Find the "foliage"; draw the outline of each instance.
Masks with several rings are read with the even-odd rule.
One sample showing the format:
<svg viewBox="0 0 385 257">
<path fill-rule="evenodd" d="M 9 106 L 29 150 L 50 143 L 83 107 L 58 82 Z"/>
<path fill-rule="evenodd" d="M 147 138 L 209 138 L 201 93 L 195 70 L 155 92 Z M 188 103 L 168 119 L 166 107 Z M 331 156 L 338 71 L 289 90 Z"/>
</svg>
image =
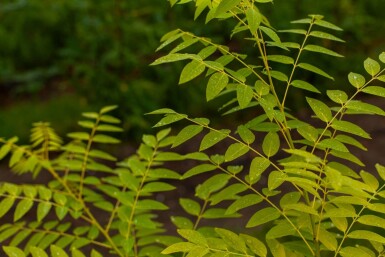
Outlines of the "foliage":
<svg viewBox="0 0 385 257">
<path fill-rule="evenodd" d="M 114 103 L 121 107 L 114 113 L 124 120 L 123 128 L 140 139 L 141 130 L 149 128 L 153 121 L 143 118 L 142 114 L 167 105 L 180 111 L 196 115 L 213 112 L 214 108 L 208 108 L 200 96 L 202 88 L 197 86 L 176 88 L 169 87 L 177 82 L 176 74 L 179 66 L 148 67 L 149 60 L 153 59 L 153 53 L 162 34 L 182 23 L 184 28 L 198 34 L 211 35 L 217 42 L 224 43 L 227 29 L 231 26 L 231 22 L 213 23 L 209 26 L 203 26 L 203 18 L 193 23 L 188 14 L 194 6 L 178 5 L 170 12 L 166 1 L 143 0 L 139 1 L 116 0 L 112 1 L 68 0 L 45 1 L 41 0 L 3 0 L 0 4 L 0 56 L 0 89 L 3 102 L 10 102 L 15 106 L 15 100 L 29 100 L 35 95 L 39 95 L 39 100 L 46 99 L 46 91 L 54 92 L 56 98 L 69 91 L 81 96 L 77 100 L 91 109 Z M 359 1 L 346 0 L 340 1 L 325 1 L 288 0 L 276 2 L 272 5 L 260 6 L 276 27 L 285 27 L 285 21 L 315 12 L 325 14 L 333 13 L 332 21 L 338 22 L 345 31 L 344 36 L 350 44 L 338 45 L 338 49 L 350 58 L 349 66 L 342 61 L 331 63 L 320 55 L 319 64 L 323 67 L 332 66 L 338 84 L 344 84 L 339 78 L 351 67 L 357 66 L 367 53 L 374 55 L 383 44 L 380 31 L 384 31 L 385 18 L 382 14 L 383 0 Z M 255 52 L 253 48 L 235 39 L 233 45 L 244 50 L 249 56 Z M 20 127 L 16 121 L 9 133 L 16 131 L 22 137 L 29 137 L 22 131 L 17 131 Z M 316 77 L 309 74 L 306 79 L 318 85 L 323 82 Z M 295 99 L 299 107 L 305 104 L 289 94 L 288 99 Z M 327 83 L 324 88 L 331 89 Z M 357 44 L 363 50 L 358 51 Z M 187 101 L 192 104 L 186 106 Z M 197 85 L 201 82 L 195 81 Z"/>
<path fill-rule="evenodd" d="M 117 125 L 121 121 L 109 114 L 115 106 L 103 107 L 99 113 L 83 113 L 85 119 L 78 124 L 87 131 L 68 133 L 73 140 L 68 145 L 45 123 L 36 123 L 31 133 L 31 145 L 17 146 L 17 138 L 1 139 L 0 160 L 9 154 L 9 166 L 17 173 L 31 173 L 36 176 L 45 171 L 54 179 L 46 185 L 38 184 L 19 185 L 8 183 L 1 184 L 0 217 L 12 212 L 13 222 L 0 226 L 0 241 L 7 245 L 2 248 L 8 256 L 69 256 L 144 256 L 299 256 L 384 256 L 385 235 L 383 230 L 385 167 L 380 164 L 375 165 L 376 174 L 363 170 L 364 164 L 351 150 L 355 148 L 367 150 L 359 140 L 372 138 L 365 130 L 347 119 L 353 115 L 385 115 L 385 111 L 362 100 L 361 95 L 385 96 L 384 88 L 378 85 L 385 81 L 385 53 L 381 53 L 378 58 L 368 58 L 362 63 L 365 73 L 355 70 L 348 74 L 346 82 L 355 91 L 351 93 L 336 89 L 325 91 L 303 79 L 307 72 L 333 81 L 330 71 L 319 68 L 317 56 L 343 57 L 327 47 L 329 41 L 343 42 L 334 33 L 342 29 L 318 15 L 312 15 L 292 22 L 292 27 L 276 31 L 258 8 L 271 0 L 229 0 L 215 1 L 171 0 L 171 5 L 195 2 L 195 17 L 205 15 L 206 20 L 220 23 L 224 20 L 236 21 L 231 36 L 244 38 L 259 54 L 258 60 L 209 38 L 179 29 L 172 31 L 164 36 L 159 50 L 172 47 L 168 54 L 154 61 L 153 65 L 188 60 L 181 72 L 179 82 L 186 83 L 204 74 L 207 78 L 206 101 L 226 99 L 220 111 L 226 116 L 238 112 L 246 112 L 253 116 L 246 124 L 234 120 L 231 128 L 215 128 L 207 118 L 193 118 L 168 108 L 152 111 L 152 115 L 164 115 L 155 127 L 169 126 L 175 122 L 186 121 L 190 123 L 172 137 L 169 128 L 160 131 L 155 136 L 145 135 L 137 153 L 120 162 L 115 157 L 97 148 L 98 144 L 120 143 L 117 139 L 105 133 L 122 131 Z M 188 181 L 193 177 L 200 178 L 193 197 L 180 198 L 178 202 L 187 215 L 170 217 L 180 237 L 169 236 L 155 215 L 168 208 L 157 194 L 176 188 L 167 179 L 179 179 Z M 303 96 L 313 114 L 311 123 L 297 118 L 287 97 L 291 91 Z M 193 138 L 199 141 L 198 150 L 183 154 L 169 150 L 189 143 Z M 195 165 L 181 174 L 168 168 L 175 161 L 191 162 Z M 240 227 L 213 222 L 222 218 L 238 220 Z M 36 221 L 28 221 L 26 214 L 36 212 Z M 303 61 L 303 55 L 314 56 Z M 218 145 L 220 150 L 211 150 Z"/>
</svg>

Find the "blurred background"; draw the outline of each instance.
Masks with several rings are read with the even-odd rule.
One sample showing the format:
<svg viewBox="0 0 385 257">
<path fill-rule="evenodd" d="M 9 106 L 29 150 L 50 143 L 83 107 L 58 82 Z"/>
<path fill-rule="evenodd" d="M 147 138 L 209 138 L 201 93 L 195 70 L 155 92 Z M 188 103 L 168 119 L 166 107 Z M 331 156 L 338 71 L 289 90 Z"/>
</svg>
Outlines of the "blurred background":
<svg viewBox="0 0 385 257">
<path fill-rule="evenodd" d="M 217 110 L 215 104 L 205 105 L 204 85 L 200 80 L 181 86 L 176 86 L 183 63 L 152 67 L 148 65 L 163 53 L 155 52 L 162 34 L 179 27 L 201 35 L 211 36 L 217 43 L 224 43 L 230 39 L 223 37 L 232 25 L 213 22 L 208 26 L 202 26 L 203 21 L 193 22 L 194 5 L 175 6 L 171 10 L 168 1 L 162 0 L 0 0 L 0 137 L 7 137 L 17 135 L 23 140 L 27 141 L 32 122 L 49 121 L 56 130 L 62 134 L 76 128 L 76 122 L 82 111 L 96 110 L 103 105 L 120 105 L 115 114 L 122 119 L 125 132 L 123 138 L 135 142 L 145 133 L 149 131 L 154 122 L 151 117 L 143 115 L 158 108 L 167 107 L 196 116 L 207 115 Z M 385 0 L 324 0 L 320 1 L 300 0 L 277 0 L 272 4 L 263 4 L 263 11 L 276 29 L 284 29 L 289 27 L 288 21 L 303 18 L 309 14 L 322 14 L 328 20 L 342 27 L 344 31 L 337 34 L 347 43 L 332 45 L 334 49 L 347 57 L 337 61 L 320 55 L 318 63 L 323 66 L 336 78 L 335 85 L 345 85 L 347 73 L 353 70 L 362 72 L 362 62 L 367 57 L 377 58 L 378 53 L 385 50 Z M 311 78 L 316 84 L 330 88 L 330 82 L 322 78 Z M 243 52 L 252 53 L 252 48 L 242 47 Z M 237 38 L 230 43 L 237 49 Z"/>
</svg>

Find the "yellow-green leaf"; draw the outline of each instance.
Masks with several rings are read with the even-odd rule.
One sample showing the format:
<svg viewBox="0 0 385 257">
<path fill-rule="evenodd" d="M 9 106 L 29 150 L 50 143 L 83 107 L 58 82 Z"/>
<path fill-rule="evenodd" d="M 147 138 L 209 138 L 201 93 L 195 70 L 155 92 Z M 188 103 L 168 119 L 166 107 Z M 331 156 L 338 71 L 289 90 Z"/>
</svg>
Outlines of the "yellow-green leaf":
<svg viewBox="0 0 385 257">
<path fill-rule="evenodd" d="M 5 253 L 6 253 L 8 257 L 24 257 L 26 256 L 22 250 L 16 247 L 10 246 L 3 246 L 3 249 Z"/>
<path fill-rule="evenodd" d="M 385 244 L 385 237 L 382 236 L 374 232 L 363 230 L 356 230 L 348 234 L 349 239 L 350 238 L 357 239 L 363 239 L 371 241 L 379 242 L 380 243 Z"/>
<path fill-rule="evenodd" d="M 303 49 L 309 51 L 316 52 L 333 56 L 338 57 L 343 57 L 343 55 L 341 55 L 331 50 L 324 47 L 318 46 L 319 45 L 314 45 L 308 44 L 310 45 L 306 45 Z"/>
<path fill-rule="evenodd" d="M 351 72 L 348 75 L 348 79 L 350 84 L 357 88 L 360 88 L 364 86 L 366 81 L 365 82 L 365 78 L 360 74 Z"/>
<path fill-rule="evenodd" d="M 252 88 L 246 85 L 239 85 L 237 88 L 237 98 L 239 105 L 242 109 L 247 107 L 250 103 L 253 97 L 253 92 Z"/>
<path fill-rule="evenodd" d="M 324 71 L 319 68 L 307 63 L 301 63 L 297 65 L 297 66 L 303 69 L 310 71 L 319 75 L 323 76 L 332 80 L 334 80 L 335 79 Z"/>
<path fill-rule="evenodd" d="M 181 130 L 177 135 L 174 140 L 172 147 L 176 147 L 192 138 L 198 134 L 203 130 L 203 127 L 198 125 L 189 125 Z"/>
<path fill-rule="evenodd" d="M 307 97 L 306 99 L 311 108 L 319 119 L 325 122 L 329 122 L 332 118 L 332 114 L 330 109 L 326 104 L 319 100 Z"/>
<path fill-rule="evenodd" d="M 278 151 L 280 147 L 280 140 L 278 134 L 275 132 L 269 132 L 265 137 L 262 144 L 262 149 L 265 155 L 268 157 L 274 156 Z"/>
<path fill-rule="evenodd" d="M 228 162 L 236 159 L 246 154 L 249 150 L 249 148 L 245 145 L 241 143 L 235 143 L 231 145 L 230 145 L 226 151 L 225 156 L 225 162 Z"/>
<path fill-rule="evenodd" d="M 183 119 L 187 117 L 188 116 L 180 114 L 174 113 L 170 113 L 172 114 L 166 114 L 166 116 L 159 121 L 154 127 L 158 127 L 168 125 L 172 123 L 176 122 Z"/>
<path fill-rule="evenodd" d="M 298 88 L 309 91 L 317 93 L 320 93 L 320 91 L 315 87 L 309 83 L 305 81 L 301 80 L 295 80 L 291 82 L 291 85 L 297 88 Z"/>
<path fill-rule="evenodd" d="M 180 76 L 179 83 L 180 84 L 186 83 L 187 82 L 195 78 L 204 72 L 205 68 L 206 68 L 203 62 L 195 60 L 193 60 L 185 66 L 182 71 Z"/>
<path fill-rule="evenodd" d="M 271 221 L 278 219 L 281 215 L 278 210 L 272 207 L 267 207 L 253 214 L 251 218 L 249 220 L 246 226 L 247 228 L 259 226 L 259 225 L 264 224 Z"/>
<path fill-rule="evenodd" d="M 381 68 L 379 63 L 376 61 L 370 58 L 367 58 L 364 62 L 364 67 L 367 72 L 372 76 L 377 75 L 375 74 L 379 73 Z"/>
<path fill-rule="evenodd" d="M 33 200 L 31 199 L 22 199 L 17 205 L 14 214 L 14 221 L 16 221 L 23 217 L 32 207 L 33 205 Z"/>
<path fill-rule="evenodd" d="M 217 72 L 212 75 L 211 76 L 208 82 L 206 89 L 206 100 L 209 101 L 215 98 L 227 85 L 229 81 L 228 75 L 226 73 L 222 72 Z"/>
</svg>

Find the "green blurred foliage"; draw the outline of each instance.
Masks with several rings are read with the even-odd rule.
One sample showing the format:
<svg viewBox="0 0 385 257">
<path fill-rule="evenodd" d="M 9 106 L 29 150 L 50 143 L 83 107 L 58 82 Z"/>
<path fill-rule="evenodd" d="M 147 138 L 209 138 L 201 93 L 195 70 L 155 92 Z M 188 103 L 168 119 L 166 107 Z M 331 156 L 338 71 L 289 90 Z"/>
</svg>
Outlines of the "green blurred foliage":
<svg viewBox="0 0 385 257">
<path fill-rule="evenodd" d="M 197 115 L 215 110 L 213 106 L 203 110 L 204 90 L 198 83 L 176 88 L 180 66 L 151 67 L 147 65 L 159 56 L 154 52 L 162 35 L 166 32 L 179 27 L 203 35 L 209 35 L 219 43 L 230 40 L 222 36 L 228 27 L 214 23 L 209 26 L 192 25 L 190 17 L 186 17 L 186 13 L 193 14 L 192 9 L 188 10 L 186 6 L 178 6 L 171 12 L 167 0 L 143 0 L 139 1 L 121 0 L 98 1 L 88 0 L 2 0 L 0 4 L 0 91 L 2 103 L 6 98 L 8 103 L 33 96 L 35 100 L 40 99 L 46 101 L 47 91 L 56 91 L 55 97 L 69 93 L 79 95 L 73 99 L 93 108 L 115 103 L 120 106 L 118 114 L 125 122 L 124 127 L 130 136 L 139 135 L 153 123 L 144 113 L 166 106 L 174 107 L 181 111 Z M 287 21 L 303 17 L 310 13 L 322 14 L 345 29 L 341 36 L 348 41 L 346 45 L 336 45 L 336 50 L 349 57 L 349 60 L 341 60 L 332 64 L 338 85 L 346 82 L 347 64 L 354 69 L 354 62 L 359 67 L 364 56 L 375 55 L 383 43 L 380 38 L 385 30 L 385 16 L 381 14 L 385 6 L 384 0 L 359 1 L 351 0 L 336 1 L 332 0 L 317 1 L 299 0 L 277 0 L 274 7 L 267 5 L 264 11 L 276 29 L 284 29 Z M 235 38 L 231 46 L 235 49 L 252 55 L 251 49 L 239 44 Z M 320 64 L 329 65 L 328 60 L 320 57 Z M 318 78 L 307 78 L 311 80 Z"/>
</svg>

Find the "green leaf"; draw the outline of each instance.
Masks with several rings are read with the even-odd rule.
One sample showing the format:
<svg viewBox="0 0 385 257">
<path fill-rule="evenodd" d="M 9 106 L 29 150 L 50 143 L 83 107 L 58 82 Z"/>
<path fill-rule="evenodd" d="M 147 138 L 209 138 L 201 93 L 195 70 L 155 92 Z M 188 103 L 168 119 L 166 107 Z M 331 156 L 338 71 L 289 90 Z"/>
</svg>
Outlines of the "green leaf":
<svg viewBox="0 0 385 257">
<path fill-rule="evenodd" d="M 318 212 L 313 208 L 310 206 L 306 205 L 303 203 L 295 203 L 291 204 L 287 204 L 284 206 L 284 210 L 295 210 L 300 212 L 307 213 L 317 216 L 318 216 Z"/>
<path fill-rule="evenodd" d="M 102 254 L 101 254 L 95 250 L 93 248 L 91 251 L 91 257 L 103 257 Z"/>
<path fill-rule="evenodd" d="M 192 168 L 182 175 L 181 179 L 185 179 L 196 175 L 210 171 L 215 170 L 217 167 L 211 164 L 200 164 L 202 165 L 198 165 Z"/>
<path fill-rule="evenodd" d="M 294 64 L 294 60 L 290 57 L 282 55 L 268 55 L 267 58 L 268 61 L 276 62 L 286 64 Z"/>
<path fill-rule="evenodd" d="M 98 118 L 100 118 L 100 122 L 101 121 L 108 123 L 118 124 L 122 122 L 117 118 L 110 115 L 103 115 Z"/>
<path fill-rule="evenodd" d="M 231 145 L 230 145 L 226 151 L 225 156 L 225 162 L 228 162 L 236 159 L 246 154 L 249 150 L 248 146 L 245 145 L 241 143 L 235 143 Z"/>
<path fill-rule="evenodd" d="M 167 55 L 159 58 L 150 64 L 151 65 L 157 65 L 172 62 L 181 61 L 179 60 L 193 59 L 195 55 L 183 53 L 171 53 Z"/>
<path fill-rule="evenodd" d="M 315 163 L 320 163 L 321 161 L 321 159 L 315 155 L 306 151 L 298 149 L 285 149 L 285 151 L 291 154 L 302 157 L 304 158 L 306 162 Z"/>
<path fill-rule="evenodd" d="M 33 204 L 33 200 L 31 199 L 22 199 L 17 205 L 14 214 L 14 222 L 20 219 L 21 218 L 32 208 Z"/>
<path fill-rule="evenodd" d="M 215 232 L 226 242 L 226 244 L 232 248 L 237 250 L 243 253 L 246 253 L 247 251 L 246 245 L 243 239 L 233 232 L 228 230 L 219 228 L 215 228 Z"/>
<path fill-rule="evenodd" d="M 8 246 L 3 246 L 3 249 L 5 253 L 6 253 L 8 257 L 24 257 L 26 256 L 22 250 L 16 247 Z"/>
<path fill-rule="evenodd" d="M 4 198 L 0 203 L 0 218 L 4 216 L 4 215 L 8 213 L 8 212 L 12 207 L 15 201 L 15 198 Z"/>
<path fill-rule="evenodd" d="M 25 149 L 23 148 L 18 148 L 12 153 L 9 163 L 9 167 L 13 167 L 14 165 L 20 161 L 24 154 Z"/>
<path fill-rule="evenodd" d="M 319 230 L 318 237 L 321 242 L 327 249 L 331 251 L 335 251 L 337 248 L 338 243 L 336 237 L 336 235 L 330 232 L 323 228 L 319 228 Z"/>
<path fill-rule="evenodd" d="M 367 58 L 364 62 L 364 67 L 368 74 L 372 75 L 370 76 L 374 76 L 378 73 L 379 73 L 381 68 L 379 63 L 376 61 L 370 58 Z"/>
<path fill-rule="evenodd" d="M 379 182 L 375 176 L 367 172 L 362 170 L 361 172 L 360 170 L 360 175 L 362 178 L 364 183 L 369 186 L 371 187 L 372 191 L 376 191 L 377 190 L 379 186 Z"/>
<path fill-rule="evenodd" d="M 385 223 L 385 219 L 375 215 L 362 215 L 364 216 L 360 216 L 357 221 L 362 224 L 366 225 L 373 226 L 381 228 L 383 228 Z"/>
<path fill-rule="evenodd" d="M 366 103 L 357 100 L 353 100 L 348 102 L 347 101 L 346 107 L 347 109 L 352 110 L 359 113 L 368 114 L 375 114 L 383 116 L 385 116 L 385 112 L 380 108 L 374 105 Z"/>
<path fill-rule="evenodd" d="M 275 132 L 269 132 L 265 137 L 262 144 L 262 149 L 265 155 L 268 157 L 274 156 L 278 151 L 280 147 L 280 140 L 278 134 Z"/>
<path fill-rule="evenodd" d="M 231 200 L 239 198 L 237 194 L 247 190 L 247 187 L 244 185 L 239 183 L 235 183 L 223 189 L 219 192 L 215 194 L 210 198 L 211 204 L 211 205 L 215 205 L 221 202 L 227 200 Z"/>
<path fill-rule="evenodd" d="M 264 32 L 267 36 L 275 42 L 280 43 L 281 41 L 277 33 L 272 29 L 264 26 L 260 26 L 259 29 Z"/>
<path fill-rule="evenodd" d="M 212 75 L 211 76 L 208 82 L 206 89 L 206 100 L 209 101 L 215 98 L 227 85 L 229 81 L 228 75 L 226 73 L 222 72 L 217 72 Z"/>
<path fill-rule="evenodd" d="M 182 229 L 193 229 L 194 225 L 190 220 L 190 219 L 183 217 L 176 216 L 172 216 L 171 219 L 172 222 L 177 228 Z"/>
<path fill-rule="evenodd" d="M 165 254 L 170 254 L 178 252 L 188 252 L 195 248 L 196 246 L 196 245 L 189 242 L 178 242 L 180 243 L 176 243 L 170 246 L 169 246 L 160 253 Z"/>
<path fill-rule="evenodd" d="M 97 126 L 96 130 L 98 131 L 115 132 L 121 132 L 124 130 L 120 127 L 111 125 L 104 124 L 100 124 L 102 125 Z"/>
<path fill-rule="evenodd" d="M 268 181 L 268 188 L 271 192 L 272 191 L 277 188 L 284 182 L 287 175 L 282 172 L 278 171 L 273 171 L 269 174 Z"/>
<path fill-rule="evenodd" d="M 167 210 L 168 208 L 167 206 L 162 203 L 155 200 L 145 199 L 143 200 L 139 200 L 137 203 L 137 209 L 144 210 Z"/>
<path fill-rule="evenodd" d="M 316 141 L 318 138 L 318 133 L 317 129 L 310 125 L 306 125 L 297 128 L 298 133 L 306 139 L 312 142 L 316 142 Z"/>
<path fill-rule="evenodd" d="M 142 192 L 148 193 L 157 192 L 170 191 L 175 189 L 175 186 L 173 186 L 167 183 L 163 182 L 150 182 L 146 184 L 145 184 L 142 189 Z"/>
<path fill-rule="evenodd" d="M 281 216 L 280 212 L 276 209 L 272 207 L 267 207 L 253 214 L 251 218 L 249 220 L 246 226 L 247 228 L 254 227 L 258 226 L 277 219 Z"/>
<path fill-rule="evenodd" d="M 44 219 L 51 209 L 52 205 L 50 202 L 41 202 L 38 204 L 37 213 L 37 221 L 41 222 Z"/>
<path fill-rule="evenodd" d="M 308 97 L 306 99 L 311 108 L 319 119 L 325 122 L 329 122 L 332 118 L 332 114 L 330 109 L 326 104 L 319 100 Z"/>
<path fill-rule="evenodd" d="M 72 250 L 71 248 L 72 257 L 86 257 L 82 252 L 77 249 L 73 248 Z"/>
<path fill-rule="evenodd" d="M 60 257 L 68 257 L 68 256 L 65 251 L 61 248 L 55 245 L 51 245 L 50 248 L 51 256 Z"/>
<path fill-rule="evenodd" d="M 250 206 L 255 205 L 261 202 L 264 199 L 260 196 L 255 194 L 250 194 L 243 196 L 232 203 L 227 209 L 225 213 L 226 214 L 231 214 L 235 213 L 239 210 L 246 208 Z"/>
<path fill-rule="evenodd" d="M 204 59 L 208 57 L 214 53 L 217 49 L 217 46 L 213 45 L 210 45 L 204 48 L 200 51 L 199 50 L 198 56 L 199 56 L 198 60 Z M 206 63 L 208 62 L 204 62 L 204 64 Z"/>
<path fill-rule="evenodd" d="M 382 236 L 374 232 L 363 230 L 356 230 L 348 234 L 349 239 L 350 238 L 357 239 L 363 239 L 371 241 L 379 242 L 380 243 L 385 244 L 385 237 Z"/>
<path fill-rule="evenodd" d="M 207 246 L 207 241 L 205 237 L 200 233 L 197 231 L 189 229 L 178 229 L 178 234 L 182 236 L 182 237 L 186 239 L 190 242 L 198 245 Z"/>
<path fill-rule="evenodd" d="M 380 53 L 379 58 L 379 60 L 383 63 L 385 63 L 385 52 L 381 52 L 383 53 Z"/>
<path fill-rule="evenodd" d="M 1 160 L 10 152 L 11 148 L 12 147 L 8 144 L 3 145 L 0 149 L 0 160 Z"/>
<path fill-rule="evenodd" d="M 345 145 L 339 141 L 334 139 L 328 138 L 322 140 L 318 143 L 318 147 L 322 149 L 333 149 L 342 152 L 349 152 L 349 151 Z"/>
<path fill-rule="evenodd" d="M 310 64 L 306 63 L 301 63 L 297 65 L 297 66 L 303 69 L 310 71 L 319 75 L 323 76 L 332 80 L 334 80 L 335 79 L 324 71 L 319 68 L 316 67 Z"/>
<path fill-rule="evenodd" d="M 319 93 L 321 92 L 315 87 L 309 83 L 305 81 L 299 80 L 295 80 L 291 82 L 291 85 L 297 88 L 298 88 L 312 92 Z"/>
<path fill-rule="evenodd" d="M 335 102 L 342 105 L 343 104 L 348 101 L 348 96 L 344 91 L 338 90 L 327 90 L 327 94 L 330 99 Z"/>
<path fill-rule="evenodd" d="M 179 201 L 180 204 L 185 211 L 189 214 L 195 216 L 199 216 L 200 212 L 201 212 L 201 208 L 198 202 L 195 201 L 190 199 L 184 198 L 180 198 Z"/>
<path fill-rule="evenodd" d="M 120 140 L 117 139 L 113 137 L 106 135 L 100 134 L 98 134 L 94 136 L 92 140 L 95 142 L 99 143 L 110 144 L 115 144 L 120 143 Z"/>
<path fill-rule="evenodd" d="M 307 45 L 302 49 L 305 50 L 315 52 L 316 52 L 333 56 L 338 57 L 343 57 L 343 55 L 341 55 L 329 49 L 316 45 L 309 45 L 311 44 Z"/>
<path fill-rule="evenodd" d="M 356 256 L 365 257 L 372 257 L 375 255 L 372 255 L 362 249 L 361 249 L 357 247 L 352 247 L 348 246 L 350 247 L 345 247 L 340 250 L 340 255 L 343 257 L 358 257 Z"/>
<path fill-rule="evenodd" d="M 348 79 L 350 84 L 357 88 L 360 88 L 364 86 L 366 81 L 365 82 L 365 78 L 360 74 L 351 72 L 348 75 Z"/>
<path fill-rule="evenodd" d="M 154 127 L 158 127 L 168 125 L 172 123 L 176 122 L 183 119 L 187 117 L 188 116 L 180 114 L 174 113 L 172 114 L 166 114 L 166 116 L 159 121 Z"/>
<path fill-rule="evenodd" d="M 340 134 L 335 137 L 335 139 L 343 143 L 353 145 L 351 146 L 356 146 L 356 147 L 361 149 L 365 151 L 368 149 L 362 145 L 359 141 L 349 136 Z"/>
<path fill-rule="evenodd" d="M 231 130 L 222 129 L 224 130 L 214 131 L 214 130 L 205 135 L 201 142 L 200 146 L 199 151 L 202 151 L 207 149 L 213 146 L 218 143 L 224 139 L 229 135 L 230 131 Z"/>
<path fill-rule="evenodd" d="M 278 79 L 276 80 L 287 82 L 288 80 L 288 79 L 287 75 L 281 72 L 273 70 L 272 70 L 268 72 L 264 72 L 264 74 L 268 74 L 273 78 Z"/>
<path fill-rule="evenodd" d="M 245 242 L 249 249 L 258 256 L 262 257 L 266 257 L 267 255 L 267 249 L 266 247 L 261 241 L 254 237 L 244 234 L 240 234 L 240 236 Z"/>
<path fill-rule="evenodd" d="M 314 37 L 326 39 L 335 41 L 344 42 L 345 42 L 345 41 L 331 34 L 321 31 L 311 31 L 309 35 L 309 36 L 313 36 Z"/>
<path fill-rule="evenodd" d="M 170 54 L 176 53 L 196 43 L 197 41 L 198 43 L 198 39 L 196 38 L 189 38 L 187 39 L 178 45 L 170 51 Z"/>
<path fill-rule="evenodd" d="M 374 78 L 382 82 L 385 82 L 385 75 L 381 75 Z"/>
<path fill-rule="evenodd" d="M 375 166 L 376 169 L 382 180 L 385 180 L 385 167 L 377 163 Z M 1 207 L 0 209 L 1 211 Z M 1 218 L 1 214 L 0 216 Z"/>
<path fill-rule="evenodd" d="M 329 153 L 332 155 L 336 157 L 350 161 L 357 164 L 361 166 L 365 166 L 363 162 L 354 155 L 348 152 L 342 152 L 334 150 L 333 150 Z"/>
<path fill-rule="evenodd" d="M 374 86 L 368 86 L 364 88 L 363 87 L 362 92 L 363 92 L 381 97 L 385 97 L 385 89 L 384 87 Z"/>
<path fill-rule="evenodd" d="M 32 257 L 48 257 L 47 253 L 42 249 L 37 247 L 31 246 L 33 247 L 29 248 L 30 251 L 32 255 Z"/>
<path fill-rule="evenodd" d="M 208 198 L 212 193 L 217 191 L 224 187 L 228 182 L 230 178 L 230 175 L 226 174 L 217 174 L 206 180 L 201 184 L 197 186 L 196 191 L 196 196 L 204 200 L 207 200 Z"/>
<path fill-rule="evenodd" d="M 199 125 L 189 125 L 181 130 L 177 135 L 174 140 L 172 147 L 176 147 L 192 138 L 198 134 L 203 130 L 203 127 Z"/>
<path fill-rule="evenodd" d="M 252 88 L 246 85 L 239 85 L 237 88 L 237 98 L 239 105 L 242 109 L 247 107 L 250 103 L 253 97 L 253 93 L 254 93 Z"/>
<path fill-rule="evenodd" d="M 248 24 L 249 30 L 250 30 L 252 34 L 257 33 L 257 30 L 263 18 L 260 12 L 256 9 L 252 7 L 246 10 L 246 19 Z"/>
<path fill-rule="evenodd" d="M 314 22 L 314 24 L 330 29 L 339 31 L 343 31 L 341 30 L 343 29 L 331 23 L 324 20 L 318 19 L 317 18 Z"/>
<path fill-rule="evenodd" d="M 280 222 L 269 230 L 266 234 L 266 239 L 269 240 L 283 237 L 287 236 L 291 236 L 295 234 L 296 232 L 292 225 L 290 223 L 284 222 Z"/>
<path fill-rule="evenodd" d="M 179 84 L 182 84 L 187 82 L 195 78 L 204 72 L 205 68 L 206 68 L 203 62 L 195 60 L 193 60 L 184 67 L 181 73 L 179 81 Z"/>
<path fill-rule="evenodd" d="M 217 8 L 215 13 L 215 17 L 218 17 L 234 8 L 235 7 L 242 1 L 240 0 L 222 0 L 219 4 Z"/>
<path fill-rule="evenodd" d="M 269 86 L 265 83 L 260 80 L 257 80 L 255 83 L 254 87 L 255 87 L 256 92 L 259 96 L 263 96 L 268 94 L 270 90 Z"/>
<path fill-rule="evenodd" d="M 245 126 L 244 125 L 240 125 L 237 129 L 237 131 L 243 141 L 248 144 L 252 144 L 255 140 L 255 136 L 254 133 Z"/>
<path fill-rule="evenodd" d="M 81 140 L 89 140 L 90 136 L 88 133 L 84 132 L 74 132 L 72 133 L 68 133 L 67 136 L 74 139 Z"/>
</svg>

